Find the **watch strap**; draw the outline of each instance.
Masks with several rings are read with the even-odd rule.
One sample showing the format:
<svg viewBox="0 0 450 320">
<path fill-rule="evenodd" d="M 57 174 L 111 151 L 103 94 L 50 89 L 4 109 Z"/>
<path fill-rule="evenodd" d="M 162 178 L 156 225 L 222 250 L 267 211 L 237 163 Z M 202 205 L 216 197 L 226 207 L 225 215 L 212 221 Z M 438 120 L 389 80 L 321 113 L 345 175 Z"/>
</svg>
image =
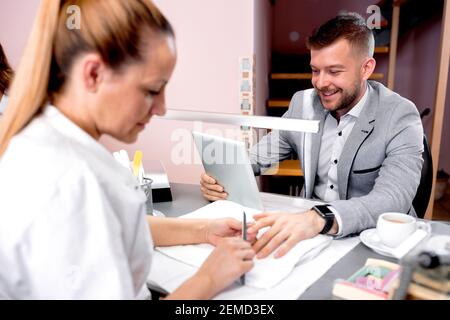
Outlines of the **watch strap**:
<svg viewBox="0 0 450 320">
<path fill-rule="evenodd" d="M 327 205 L 321 205 L 317 206 L 313 206 L 315 207 L 311 208 L 325 220 L 325 224 L 323 228 L 320 232 L 320 234 L 327 234 L 331 229 L 333 225 L 334 221 L 334 215 L 328 207 Z"/>
</svg>

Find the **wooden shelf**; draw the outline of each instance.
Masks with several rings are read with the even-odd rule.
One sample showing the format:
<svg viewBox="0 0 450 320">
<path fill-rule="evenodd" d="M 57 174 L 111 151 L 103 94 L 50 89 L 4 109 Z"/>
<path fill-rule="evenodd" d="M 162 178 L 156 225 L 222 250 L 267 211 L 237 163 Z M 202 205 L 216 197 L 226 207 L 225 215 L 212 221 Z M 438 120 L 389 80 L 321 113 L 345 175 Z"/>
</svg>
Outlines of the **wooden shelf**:
<svg viewBox="0 0 450 320">
<path fill-rule="evenodd" d="M 384 79 L 384 74 L 382 73 L 373 73 L 369 79 L 374 80 L 380 80 Z"/>
<path fill-rule="evenodd" d="M 269 100 L 267 106 L 270 108 L 288 108 L 290 103 L 290 100 Z"/>
<path fill-rule="evenodd" d="M 381 21 L 381 25 L 379 25 L 383 28 L 387 28 L 389 25 L 389 21 L 385 19 L 382 19 Z"/>
<path fill-rule="evenodd" d="M 389 53 L 389 47 L 387 46 L 384 46 L 380 47 L 375 47 L 375 48 L 374 52 L 377 53 Z"/>
<path fill-rule="evenodd" d="M 310 73 L 272 73 L 271 75 L 271 79 L 274 80 L 311 80 L 312 78 L 312 74 Z M 384 78 L 384 74 L 382 73 L 373 73 L 370 78 L 370 79 L 375 80 L 379 80 Z"/>
<path fill-rule="evenodd" d="M 308 80 L 312 79 L 312 74 L 310 73 L 272 73 L 271 75 L 271 79 L 276 80 Z"/>
<path fill-rule="evenodd" d="M 303 172 L 300 168 L 300 164 L 299 160 L 284 160 L 278 165 L 272 167 L 267 170 L 263 175 L 268 176 L 292 176 L 299 177 L 303 176 Z"/>
</svg>

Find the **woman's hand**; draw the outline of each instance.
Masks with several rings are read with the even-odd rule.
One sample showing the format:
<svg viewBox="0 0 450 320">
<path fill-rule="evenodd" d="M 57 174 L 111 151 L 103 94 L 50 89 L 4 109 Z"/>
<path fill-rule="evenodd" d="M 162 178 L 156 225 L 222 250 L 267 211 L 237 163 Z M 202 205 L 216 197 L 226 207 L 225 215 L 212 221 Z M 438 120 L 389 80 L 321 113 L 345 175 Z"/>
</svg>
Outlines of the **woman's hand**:
<svg viewBox="0 0 450 320">
<path fill-rule="evenodd" d="M 206 225 L 205 236 L 206 242 L 211 244 L 217 246 L 220 241 L 224 238 L 231 237 L 242 237 L 242 222 L 232 218 L 225 218 L 221 219 L 215 219 L 208 221 Z M 256 240 L 256 236 L 257 232 L 250 232 L 247 229 L 247 239 L 250 243 L 254 243 Z M 253 224 L 247 224 L 249 229 Z"/>
<path fill-rule="evenodd" d="M 201 191 L 204 197 L 205 198 L 210 201 L 224 200 L 227 199 L 228 195 L 224 190 L 224 188 L 213 178 L 205 173 L 204 172 L 201 176 L 200 183 L 201 187 Z"/>
<path fill-rule="evenodd" d="M 209 256 L 200 268 L 198 272 L 184 283 L 173 293 L 166 298 L 169 299 L 209 299 L 228 286 L 235 280 L 243 274 L 249 271 L 253 266 L 253 260 L 255 253 L 251 246 L 251 243 L 235 236 L 241 234 L 241 222 L 230 218 L 207 221 L 206 227 L 208 242 L 216 246 L 214 250 Z M 254 234 L 252 235 L 253 241 L 255 240 Z"/>
<path fill-rule="evenodd" d="M 204 294 L 209 299 L 230 285 L 235 280 L 245 273 L 251 270 L 254 264 L 253 260 L 255 253 L 250 243 L 239 238 L 227 238 L 220 241 L 215 249 L 210 255 L 193 278 L 193 281 L 197 281 L 204 284 L 208 284 L 205 288 Z"/>
<path fill-rule="evenodd" d="M 276 213 L 264 213 L 253 216 L 256 222 L 247 230 L 252 233 L 257 233 L 261 228 L 270 227 L 254 244 L 253 248 L 257 254 L 257 259 L 265 258 L 278 248 L 274 255 L 275 259 L 283 256 L 300 241 L 311 238 L 319 234 L 323 228 L 325 221 L 312 210 L 307 212 L 298 214 Z"/>
</svg>

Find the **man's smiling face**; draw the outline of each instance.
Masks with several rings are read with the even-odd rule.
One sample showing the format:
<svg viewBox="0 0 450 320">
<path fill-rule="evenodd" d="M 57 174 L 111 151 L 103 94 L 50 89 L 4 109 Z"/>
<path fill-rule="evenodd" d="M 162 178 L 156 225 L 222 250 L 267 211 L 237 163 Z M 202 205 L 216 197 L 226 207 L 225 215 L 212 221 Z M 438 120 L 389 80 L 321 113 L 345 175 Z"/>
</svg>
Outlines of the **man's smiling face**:
<svg viewBox="0 0 450 320">
<path fill-rule="evenodd" d="M 319 49 L 311 48 L 312 83 L 318 94 L 324 108 L 331 112 L 341 110 L 350 110 L 357 102 L 362 95 L 362 86 L 364 82 L 362 67 L 364 60 L 352 47 L 348 40 L 344 39 L 339 39 L 330 45 Z"/>
</svg>

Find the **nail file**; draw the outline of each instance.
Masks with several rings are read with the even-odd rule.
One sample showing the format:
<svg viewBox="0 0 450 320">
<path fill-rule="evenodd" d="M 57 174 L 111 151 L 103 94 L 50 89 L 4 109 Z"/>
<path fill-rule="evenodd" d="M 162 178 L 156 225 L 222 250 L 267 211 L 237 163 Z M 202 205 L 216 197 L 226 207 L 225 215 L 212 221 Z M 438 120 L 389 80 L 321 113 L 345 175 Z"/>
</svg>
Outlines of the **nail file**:
<svg viewBox="0 0 450 320">
<path fill-rule="evenodd" d="M 133 166 L 133 173 L 135 177 L 138 177 L 139 175 L 139 171 L 141 166 L 143 154 L 142 151 L 138 150 L 137 150 L 134 155 Z"/>
</svg>

